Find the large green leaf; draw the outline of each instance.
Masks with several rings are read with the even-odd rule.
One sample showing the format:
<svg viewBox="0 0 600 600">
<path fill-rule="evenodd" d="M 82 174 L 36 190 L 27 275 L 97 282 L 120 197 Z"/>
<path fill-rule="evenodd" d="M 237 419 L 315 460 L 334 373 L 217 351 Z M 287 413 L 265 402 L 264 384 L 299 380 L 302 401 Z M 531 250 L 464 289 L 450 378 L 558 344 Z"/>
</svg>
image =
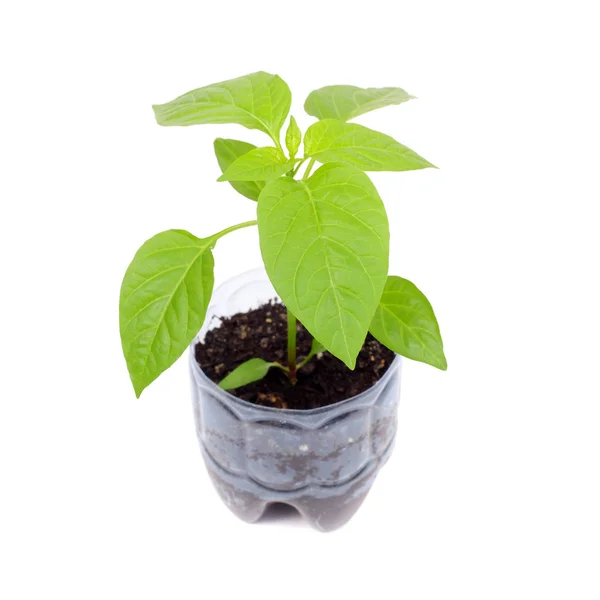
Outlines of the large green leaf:
<svg viewBox="0 0 600 600">
<path fill-rule="evenodd" d="M 347 85 L 334 85 L 321 88 L 310 93 L 305 103 L 305 109 L 307 113 L 320 119 L 326 119 L 331 118 L 346 121 L 373 110 L 390 105 L 399 104 L 415 98 L 400 88 L 389 87 L 385 88 L 363 88 Z"/>
<path fill-rule="evenodd" d="M 264 378 L 269 370 L 275 364 L 259 358 L 252 358 L 238 366 L 219 383 L 220 387 L 225 390 L 234 389 Z"/>
<path fill-rule="evenodd" d="M 248 75 L 217 83 L 191 91 L 165 104 L 153 106 L 157 122 L 161 125 L 170 126 L 183 126 L 201 124 L 214 124 L 235 123 L 251 129 L 258 129 L 268 134 L 274 139 L 278 139 L 281 128 L 288 114 L 291 103 L 291 93 L 286 83 L 278 76 L 263 72 L 257 72 Z"/>
<path fill-rule="evenodd" d="M 120 293 L 120 331 L 123 350 L 132 382 L 137 396 L 181 355 L 202 326 L 214 284 L 212 247 L 214 239 L 200 239 L 184 230 L 169 230 L 158 234 L 145 242 L 135 255 L 125 274 Z"/>
<path fill-rule="evenodd" d="M 377 310 L 370 328 L 371 333 L 383 344 L 398 354 L 414 360 L 424 362 L 440 369 L 446 370 L 447 364 L 443 349 L 443 344 L 438 324 L 433 310 L 429 302 L 422 292 L 410 281 L 396 276 L 389 276 Z"/>
<path fill-rule="evenodd" d="M 306 182 L 283 178 L 268 183 L 258 199 L 258 223 L 262 256 L 270 279 L 283 302 L 323 346 L 353 369 L 356 357 L 364 341 L 385 284 L 388 265 L 389 239 L 388 222 L 384 206 L 373 184 L 365 174 L 356 168 L 337 164 L 330 164 L 320 167 Z"/>
<path fill-rule="evenodd" d="M 214 149 L 221 172 L 225 172 L 234 161 L 241 156 L 256 148 L 253 144 L 237 140 L 217 138 L 214 142 Z M 262 191 L 265 182 L 257 181 L 240 182 L 236 181 L 229 182 L 237 192 L 249 199 L 257 201 L 260 193 Z"/>
<path fill-rule="evenodd" d="M 325 119 L 310 126 L 306 133 L 304 143 L 305 155 L 323 163 L 338 162 L 355 166 L 365 171 L 403 171 L 420 169 L 434 166 L 410 149 L 396 141 L 391 137 L 363 126 L 331 119 Z"/>
<path fill-rule="evenodd" d="M 264 147 L 251 150 L 234 161 L 217 181 L 268 181 L 281 176 L 291 169 L 295 165 L 295 160 L 287 159 L 281 151 L 273 147 Z"/>
</svg>

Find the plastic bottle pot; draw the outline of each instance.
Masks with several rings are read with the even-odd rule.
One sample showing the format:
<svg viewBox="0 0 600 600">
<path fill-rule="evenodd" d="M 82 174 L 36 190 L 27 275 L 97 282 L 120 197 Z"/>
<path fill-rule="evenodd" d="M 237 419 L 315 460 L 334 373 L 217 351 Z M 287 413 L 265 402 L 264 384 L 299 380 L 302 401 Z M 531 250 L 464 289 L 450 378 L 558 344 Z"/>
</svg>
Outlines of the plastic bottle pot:
<svg viewBox="0 0 600 600">
<path fill-rule="evenodd" d="M 245 521 L 253 522 L 259 519 L 269 504 L 282 502 L 295 507 L 316 529 L 330 531 L 343 525 L 354 515 L 368 493 L 377 474 L 392 452 L 397 425 L 401 364 L 401 358 L 397 356 L 381 379 L 371 388 L 356 396 L 329 406 L 310 410 L 279 409 L 254 405 L 238 398 L 220 388 L 203 373 L 194 357 L 194 345 L 205 338 L 206 331 L 219 325 L 219 318 L 254 309 L 277 296 L 264 271 L 257 269 L 232 278 L 215 291 L 203 328 L 190 347 L 189 360 L 197 435 L 208 471 L 219 495 L 232 512 Z"/>
</svg>

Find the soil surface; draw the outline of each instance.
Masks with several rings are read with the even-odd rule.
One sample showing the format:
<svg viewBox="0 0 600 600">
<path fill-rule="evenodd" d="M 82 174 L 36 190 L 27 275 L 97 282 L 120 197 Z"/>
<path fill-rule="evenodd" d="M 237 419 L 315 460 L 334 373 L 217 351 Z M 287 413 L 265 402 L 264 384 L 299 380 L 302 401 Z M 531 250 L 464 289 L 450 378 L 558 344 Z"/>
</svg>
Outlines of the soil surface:
<svg viewBox="0 0 600 600">
<path fill-rule="evenodd" d="M 395 357 L 394 353 L 381 344 L 369 334 L 357 358 L 355 371 L 351 371 L 338 359 L 326 352 L 316 355 L 297 373 L 297 383 L 292 387 L 285 372 L 277 368 L 271 368 L 264 379 L 230 391 L 234 395 L 248 402 L 269 407 L 305 410 L 329 405 L 354 396 L 373 386 L 384 374 Z M 281 303 L 272 302 L 246 313 L 240 313 L 220 320 L 221 324 L 207 333 L 204 343 L 197 344 L 195 348 L 196 359 L 204 372 L 210 379 L 217 383 L 240 364 L 253 357 L 258 357 L 271 362 L 286 363 L 287 347 L 287 317 L 285 309 Z M 297 363 L 309 354 L 312 338 L 299 321 L 297 327 Z"/>
</svg>

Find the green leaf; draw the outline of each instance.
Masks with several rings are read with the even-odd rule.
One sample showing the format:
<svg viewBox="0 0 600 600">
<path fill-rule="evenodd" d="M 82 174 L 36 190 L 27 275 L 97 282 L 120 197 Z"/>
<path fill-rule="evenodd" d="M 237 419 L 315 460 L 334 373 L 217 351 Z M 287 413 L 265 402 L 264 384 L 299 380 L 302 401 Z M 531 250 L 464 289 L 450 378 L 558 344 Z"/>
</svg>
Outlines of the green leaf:
<svg viewBox="0 0 600 600">
<path fill-rule="evenodd" d="M 215 154 L 221 171 L 225 172 L 236 159 L 256 148 L 254 145 L 246 142 L 228 139 L 217 138 L 214 143 Z M 230 183 L 235 190 L 242 195 L 251 200 L 257 201 L 260 193 L 266 183 L 261 181 L 249 182 L 242 182 L 232 181 Z"/>
<path fill-rule="evenodd" d="M 383 203 L 369 177 L 356 168 L 337 164 L 329 164 L 319 168 L 306 182 L 283 178 L 268 183 L 258 199 L 258 222 L 261 250 L 266 269 L 272 283 L 285 305 L 328 350 L 353 369 L 383 290 L 387 276 L 389 245 L 388 221 Z"/>
<path fill-rule="evenodd" d="M 292 168 L 295 164 L 295 160 L 288 160 L 282 152 L 275 148 L 271 147 L 264 147 L 251 150 L 234 161 L 217 181 L 266 181 L 278 178 Z"/>
<path fill-rule="evenodd" d="M 267 362 L 259 358 L 252 358 L 240 365 L 230 373 L 219 383 L 219 387 L 226 390 L 234 389 L 264 378 L 271 367 L 275 363 Z"/>
<path fill-rule="evenodd" d="M 291 158 L 295 158 L 296 154 L 301 142 L 302 136 L 301 131 L 294 117 L 291 115 L 289 125 L 286 134 L 285 139 L 286 147 L 288 151 Z"/>
<path fill-rule="evenodd" d="M 213 238 L 201 239 L 184 230 L 169 230 L 158 234 L 145 242 L 135 255 L 125 274 L 120 293 L 120 331 L 123 350 L 132 382 L 137 396 L 164 371 L 171 366 L 184 351 L 202 326 L 214 284 L 212 246 L 214 242 Z"/>
<path fill-rule="evenodd" d="M 343 121 L 347 121 L 367 112 L 390 105 L 399 104 L 415 98 L 402 89 L 393 87 L 383 88 L 363 88 L 346 85 L 334 85 L 321 88 L 310 93 L 305 103 L 305 111 L 310 115 L 322 119 L 337 119 Z"/>
<path fill-rule="evenodd" d="M 388 276 L 384 291 L 370 328 L 371 333 L 382 343 L 394 352 L 411 359 L 429 364 L 443 370 L 447 370 L 447 364 L 443 349 L 443 344 L 438 324 L 433 310 L 428 300 L 418 288 L 408 280 L 395 276 Z"/>
<path fill-rule="evenodd" d="M 352 165 L 366 171 L 403 171 L 421 169 L 435 166 L 405 146 L 396 141 L 391 137 L 363 126 L 330 119 L 325 119 L 310 126 L 306 133 L 304 143 L 305 155 L 323 163 L 336 162 Z"/>
<path fill-rule="evenodd" d="M 165 104 L 152 106 L 158 124 L 166 126 L 184 126 L 200 124 L 219 124 L 232 123 L 241 125 L 250 129 L 257 129 L 266 133 L 273 139 L 278 139 L 281 128 L 288 114 L 291 103 L 291 93 L 286 83 L 278 76 L 263 72 L 257 72 L 248 75 L 217 83 L 191 91 Z"/>
</svg>

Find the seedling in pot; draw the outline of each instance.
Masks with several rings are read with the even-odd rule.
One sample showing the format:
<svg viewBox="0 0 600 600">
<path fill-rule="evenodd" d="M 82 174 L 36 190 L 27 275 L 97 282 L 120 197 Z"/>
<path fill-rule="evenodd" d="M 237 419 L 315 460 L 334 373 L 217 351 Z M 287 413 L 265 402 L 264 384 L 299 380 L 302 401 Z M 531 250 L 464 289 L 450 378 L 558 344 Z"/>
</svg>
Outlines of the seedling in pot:
<svg viewBox="0 0 600 600">
<path fill-rule="evenodd" d="M 198 237 L 184 230 L 168 230 L 155 235 L 141 246 L 126 272 L 120 294 L 120 330 L 123 349 L 133 386 L 137 396 L 181 355 L 202 326 L 213 289 L 213 248 L 221 238 L 239 229 L 257 225 L 261 252 L 268 276 L 286 308 L 288 328 L 287 360 L 285 364 L 252 358 L 227 375 L 219 384 L 225 389 L 233 389 L 263 378 L 271 368 L 284 370 L 291 382 L 314 355 L 326 349 L 352 369 L 368 332 L 395 353 L 445 370 L 447 366 L 438 325 L 430 303 L 414 284 L 398 276 L 388 275 L 389 231 L 385 207 L 366 171 L 405 171 L 434 167 L 428 161 L 387 135 L 349 121 L 371 110 L 408 101 L 414 98 L 399 88 L 361 88 L 344 85 L 328 86 L 310 93 L 305 103 L 306 112 L 317 119 L 303 134 L 291 115 L 282 146 L 281 133 L 291 107 L 291 92 L 280 76 L 259 72 L 194 90 L 154 109 L 157 122 L 164 126 L 231 123 L 262 131 L 270 138 L 269 146 L 257 147 L 243 141 L 218 138 L 213 145 L 221 174 L 218 181 L 228 182 L 238 193 L 257 203 L 257 220 L 239 223 L 207 237 Z M 298 319 L 314 338 L 309 356 L 296 356 L 296 324 Z"/>
</svg>

